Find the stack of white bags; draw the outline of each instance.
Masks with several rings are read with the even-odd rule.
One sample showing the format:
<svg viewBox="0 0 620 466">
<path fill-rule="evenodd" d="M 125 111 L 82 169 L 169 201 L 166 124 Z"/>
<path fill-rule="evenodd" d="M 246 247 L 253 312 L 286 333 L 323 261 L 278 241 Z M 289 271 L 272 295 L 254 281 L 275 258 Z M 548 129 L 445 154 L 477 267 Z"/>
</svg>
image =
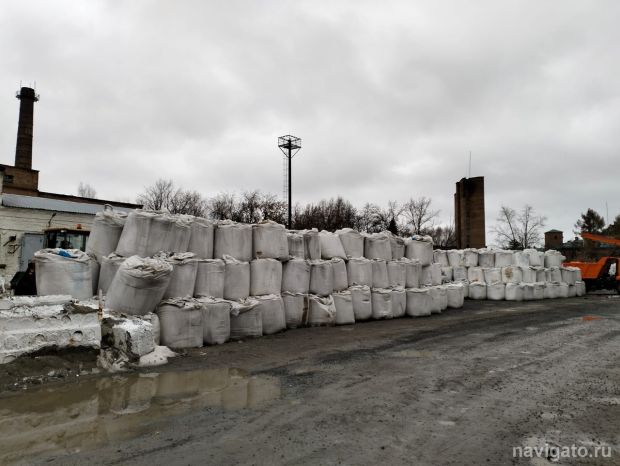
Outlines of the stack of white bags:
<svg viewBox="0 0 620 466">
<path fill-rule="evenodd" d="M 467 249 L 463 250 L 434 250 L 434 261 L 440 268 L 443 282 L 462 283 L 466 289 L 466 296 L 472 299 L 502 300 L 517 301 L 583 296 L 586 292 L 585 284 L 581 279 L 581 269 L 574 267 L 563 267 L 564 256 L 553 250 L 543 252 L 533 249 L 526 249 L 522 251 L 514 251 L 483 249 Z"/>
<path fill-rule="evenodd" d="M 333 233 L 315 230 L 287 231 L 282 225 L 268 221 L 252 225 L 136 209 L 127 215 L 109 209 L 96 215 L 86 253 L 78 251 L 43 250 L 36 254 L 38 294 L 79 294 L 82 299 L 100 290 L 105 296 L 105 308 L 130 315 L 142 315 L 155 312 L 160 321 L 161 343 L 174 348 L 193 347 L 270 334 L 297 327 L 343 325 L 371 319 L 389 319 L 406 316 L 426 316 L 449 308 L 461 308 L 465 297 L 476 299 L 537 299 L 581 294 L 582 285 L 578 271 L 560 267 L 563 257 L 551 250 L 545 254 L 534 251 L 434 251 L 431 237 L 399 238 L 388 233 L 362 234 L 349 228 Z"/>
</svg>

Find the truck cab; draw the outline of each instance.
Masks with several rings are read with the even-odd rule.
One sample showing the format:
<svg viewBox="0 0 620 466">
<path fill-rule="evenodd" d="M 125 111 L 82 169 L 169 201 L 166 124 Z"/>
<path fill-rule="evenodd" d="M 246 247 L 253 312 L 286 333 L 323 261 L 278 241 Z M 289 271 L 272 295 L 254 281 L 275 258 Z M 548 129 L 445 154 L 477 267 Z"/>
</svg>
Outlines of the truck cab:
<svg viewBox="0 0 620 466">
<path fill-rule="evenodd" d="M 620 258 L 616 257 L 604 257 L 595 262 L 580 262 L 576 261 L 570 262 L 564 262 L 564 266 L 578 267 L 581 271 L 582 279 L 585 282 L 587 291 L 601 290 L 604 289 L 615 290 L 620 294 L 620 279 L 618 263 Z"/>
</svg>

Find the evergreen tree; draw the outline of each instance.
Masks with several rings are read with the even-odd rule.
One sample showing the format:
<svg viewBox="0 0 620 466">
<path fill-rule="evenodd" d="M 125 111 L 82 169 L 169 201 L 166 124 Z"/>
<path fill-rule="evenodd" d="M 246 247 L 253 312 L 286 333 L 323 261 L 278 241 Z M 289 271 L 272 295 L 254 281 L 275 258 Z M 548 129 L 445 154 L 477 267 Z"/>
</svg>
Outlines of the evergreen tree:
<svg viewBox="0 0 620 466">
<path fill-rule="evenodd" d="M 575 223 L 575 234 L 580 234 L 585 232 L 590 233 L 602 233 L 602 231 L 605 226 L 605 222 L 602 216 L 592 209 L 588 208 L 586 212 L 581 214 L 581 218 Z"/>
</svg>

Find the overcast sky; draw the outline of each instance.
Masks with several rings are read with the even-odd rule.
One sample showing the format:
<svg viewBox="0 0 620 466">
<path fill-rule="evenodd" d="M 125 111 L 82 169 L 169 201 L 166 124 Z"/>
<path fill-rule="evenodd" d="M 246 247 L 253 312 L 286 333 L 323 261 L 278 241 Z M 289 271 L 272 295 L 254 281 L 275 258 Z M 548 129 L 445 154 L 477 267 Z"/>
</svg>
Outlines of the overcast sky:
<svg viewBox="0 0 620 466">
<path fill-rule="evenodd" d="M 25 86 L 34 82 L 41 97 L 35 108 L 33 168 L 40 170 L 40 190 L 74 194 L 80 181 L 92 184 L 100 198 L 132 201 L 143 188 L 162 176 L 207 195 L 255 189 L 282 194 L 282 160 L 276 137 L 290 133 L 302 138 L 303 148 L 293 163 L 293 198 L 304 203 L 341 195 L 359 207 L 368 201 L 378 203 L 428 195 L 446 223 L 452 219 L 455 182 L 468 174 L 468 159 L 472 152 L 471 176 L 485 176 L 487 229 L 492 225 L 502 204 L 517 208 L 528 202 L 548 218 L 547 228 L 561 228 L 569 239 L 578 214 L 591 206 L 604 215 L 607 200 L 610 220 L 619 212 L 620 150 L 620 2 L 614 1 L 342 1 L 39 1 L 3 1 L 0 13 L 0 163 L 13 164 L 19 104 L 14 95 L 21 80 Z"/>
</svg>

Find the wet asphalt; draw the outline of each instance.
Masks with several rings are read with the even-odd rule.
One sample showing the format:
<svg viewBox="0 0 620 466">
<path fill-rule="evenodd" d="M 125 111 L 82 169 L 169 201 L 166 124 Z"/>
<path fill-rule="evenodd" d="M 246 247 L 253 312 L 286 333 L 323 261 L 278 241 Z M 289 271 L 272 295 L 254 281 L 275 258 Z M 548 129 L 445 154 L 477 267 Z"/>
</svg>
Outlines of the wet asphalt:
<svg viewBox="0 0 620 466">
<path fill-rule="evenodd" d="M 620 464 L 620 299 L 603 295 L 561 300 L 517 303 L 467 301 L 464 308 L 425 318 L 367 322 L 352 326 L 296 330 L 255 340 L 193 350 L 163 368 L 124 375 L 108 376 L 33 388 L 0 399 L 0 464 L 146 464 L 150 465 L 237 464 L 349 464 L 353 465 L 400 464 L 434 465 L 441 464 Z M 560 448 L 574 446 L 611 457 L 546 459 L 514 457 L 520 449 L 547 446 Z"/>
</svg>

